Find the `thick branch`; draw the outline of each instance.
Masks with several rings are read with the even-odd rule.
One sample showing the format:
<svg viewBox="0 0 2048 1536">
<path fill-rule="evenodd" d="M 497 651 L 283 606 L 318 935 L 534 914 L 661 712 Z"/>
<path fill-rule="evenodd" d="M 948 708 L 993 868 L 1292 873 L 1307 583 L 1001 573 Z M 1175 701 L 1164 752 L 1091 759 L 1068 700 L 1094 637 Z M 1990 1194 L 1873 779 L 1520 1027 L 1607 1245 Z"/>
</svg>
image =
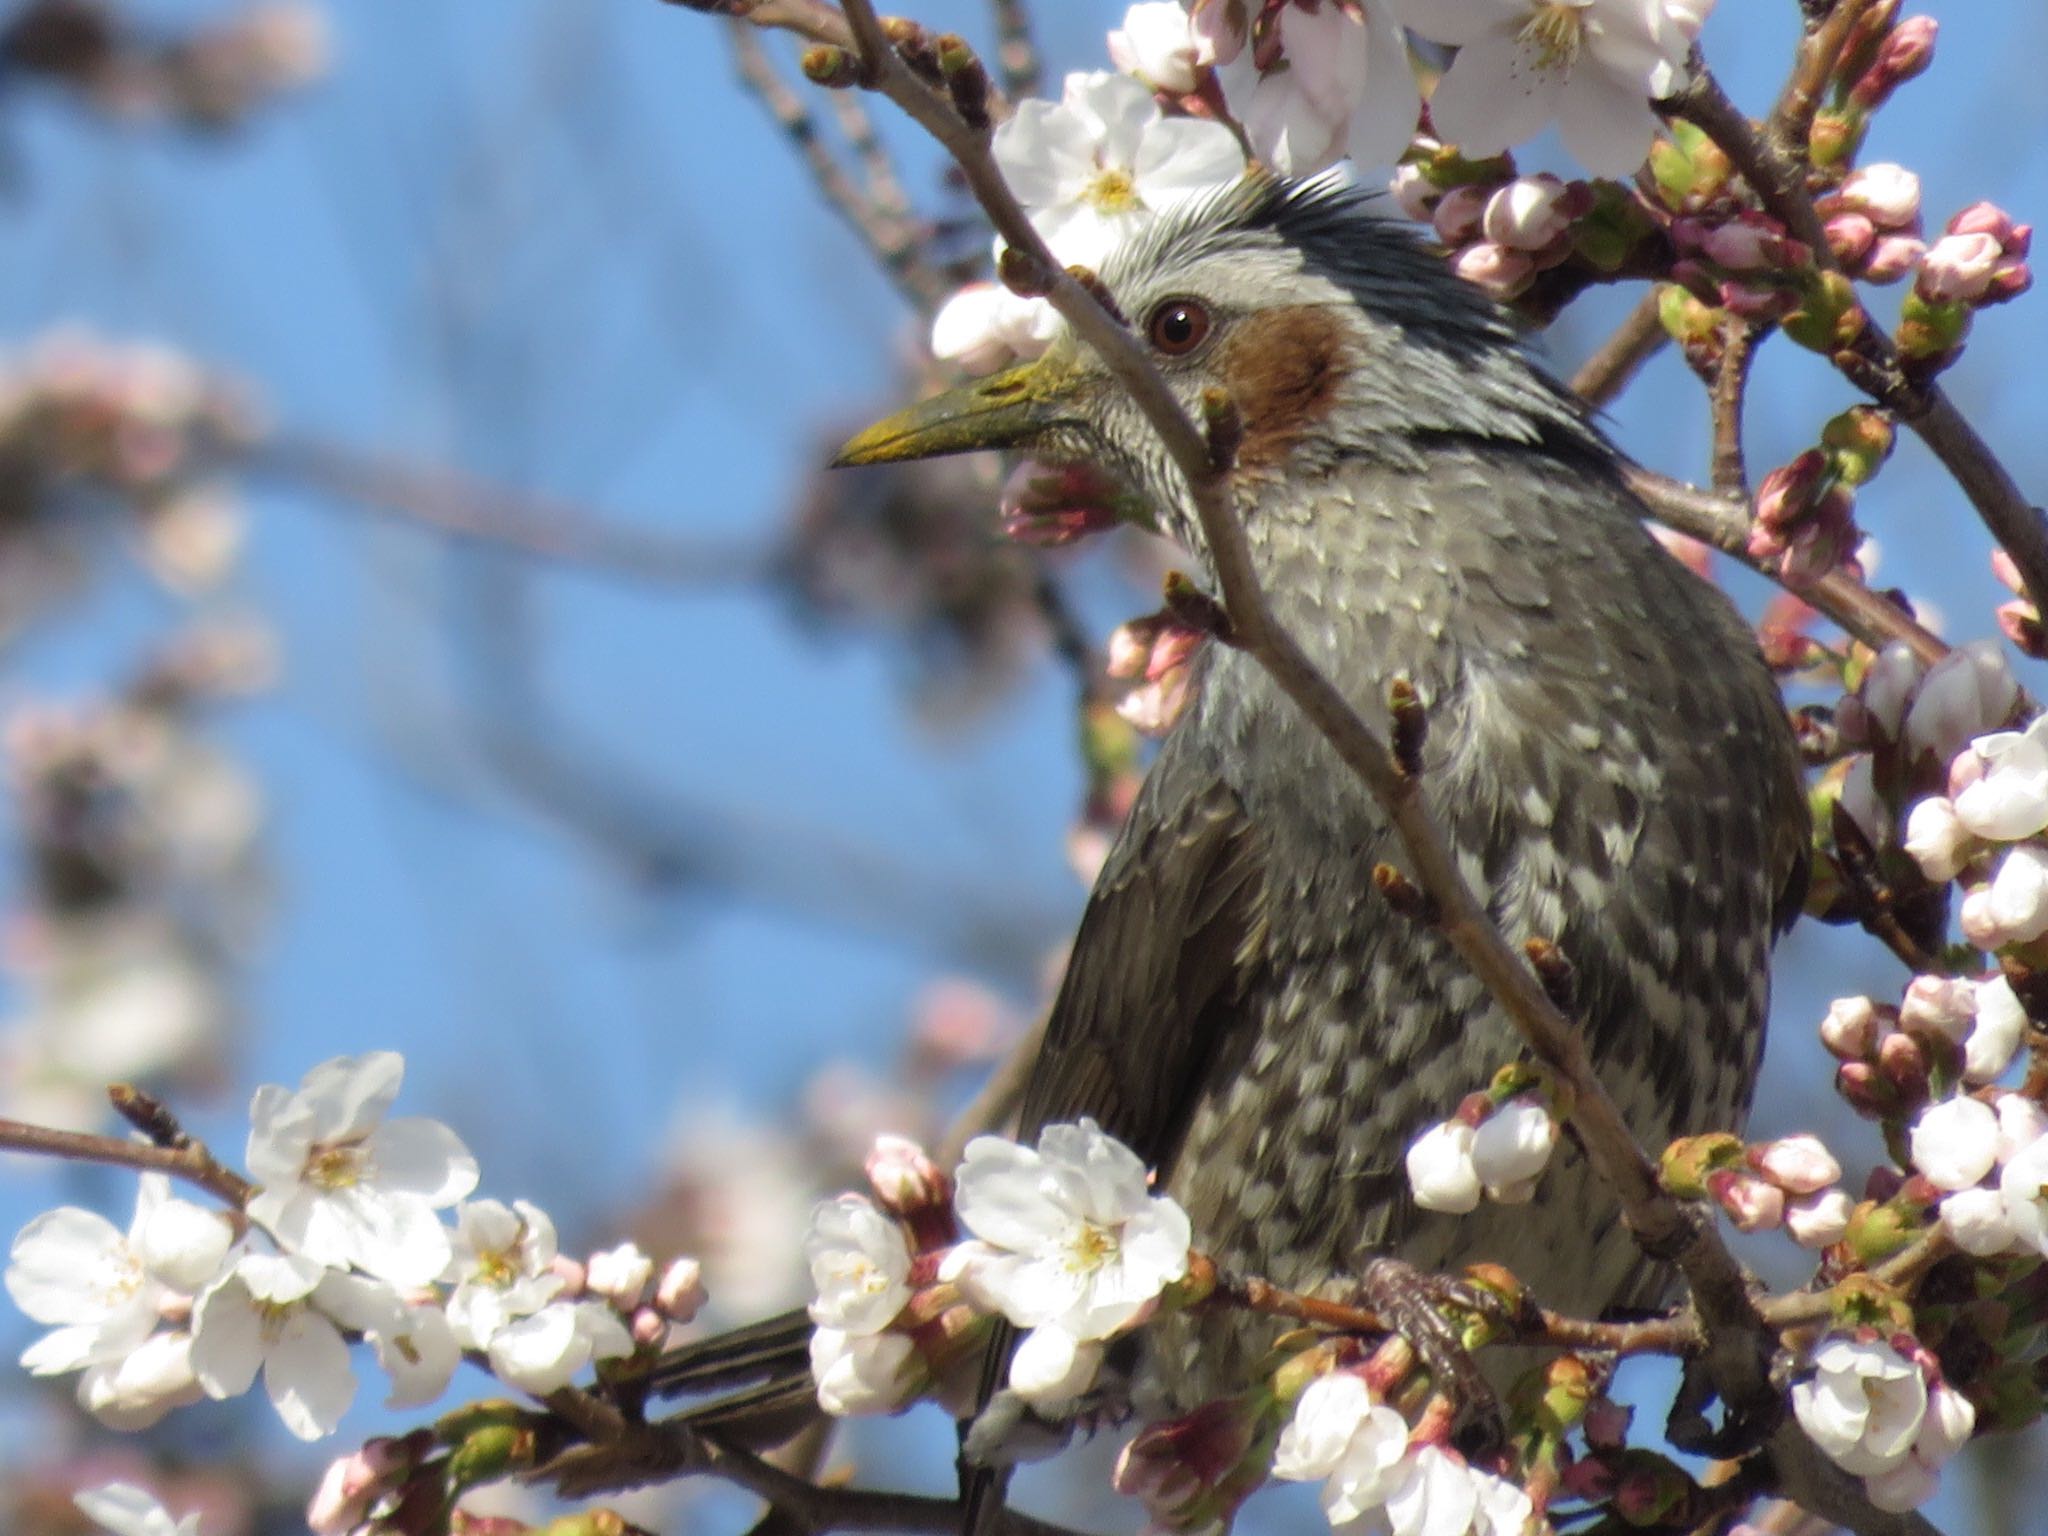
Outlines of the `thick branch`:
<svg viewBox="0 0 2048 1536">
<path fill-rule="evenodd" d="M 1645 363 L 1668 343 L 1669 337 L 1662 325 L 1656 289 L 1652 287 L 1611 335 L 1580 367 L 1570 380 L 1570 388 L 1593 407 L 1602 407 L 1618 397 Z"/>
</svg>

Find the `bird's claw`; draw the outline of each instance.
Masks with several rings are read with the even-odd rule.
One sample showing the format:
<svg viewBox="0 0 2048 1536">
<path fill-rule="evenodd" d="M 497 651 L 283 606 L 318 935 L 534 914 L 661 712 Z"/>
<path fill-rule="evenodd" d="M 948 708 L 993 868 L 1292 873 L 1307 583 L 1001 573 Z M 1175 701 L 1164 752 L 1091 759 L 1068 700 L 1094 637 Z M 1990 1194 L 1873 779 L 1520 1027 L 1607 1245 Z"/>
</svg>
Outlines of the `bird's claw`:
<svg viewBox="0 0 2048 1536">
<path fill-rule="evenodd" d="M 1499 1399 L 1465 1344 L 1460 1329 L 1444 1311 L 1448 1307 L 1508 1322 L 1506 1304 L 1492 1292 L 1454 1278 L 1425 1271 L 1398 1259 L 1383 1256 L 1369 1261 L 1358 1278 L 1360 1299 L 1411 1345 L 1437 1390 L 1452 1401 L 1458 1412 L 1460 1448 L 1481 1455 L 1505 1443 L 1505 1429 Z"/>
</svg>

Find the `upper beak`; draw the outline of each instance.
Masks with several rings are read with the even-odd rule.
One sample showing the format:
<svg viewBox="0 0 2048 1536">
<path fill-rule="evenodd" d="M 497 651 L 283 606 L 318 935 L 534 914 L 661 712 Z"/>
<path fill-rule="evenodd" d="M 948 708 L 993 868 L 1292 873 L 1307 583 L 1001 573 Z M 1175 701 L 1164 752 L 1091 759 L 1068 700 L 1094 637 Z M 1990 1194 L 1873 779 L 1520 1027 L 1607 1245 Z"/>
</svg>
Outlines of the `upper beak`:
<svg viewBox="0 0 2048 1536">
<path fill-rule="evenodd" d="M 1050 363 L 1049 356 L 937 395 L 869 426 L 849 440 L 831 461 L 834 467 L 880 464 L 972 451 L 1027 446 L 1070 418 L 1064 387 L 1066 370 Z"/>
</svg>

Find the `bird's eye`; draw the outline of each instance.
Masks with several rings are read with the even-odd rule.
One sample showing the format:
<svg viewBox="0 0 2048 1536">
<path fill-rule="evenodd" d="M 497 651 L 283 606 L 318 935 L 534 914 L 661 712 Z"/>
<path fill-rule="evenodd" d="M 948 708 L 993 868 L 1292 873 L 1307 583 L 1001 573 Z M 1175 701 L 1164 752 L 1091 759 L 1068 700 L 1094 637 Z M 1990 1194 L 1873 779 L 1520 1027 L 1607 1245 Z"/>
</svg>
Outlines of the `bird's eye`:
<svg viewBox="0 0 2048 1536">
<path fill-rule="evenodd" d="M 1183 356 L 1198 346 L 1211 331 L 1211 319 L 1206 307 L 1194 299 L 1176 298 L 1162 302 L 1152 312 L 1147 324 L 1147 336 L 1150 344 L 1160 352 L 1169 356 Z"/>
</svg>

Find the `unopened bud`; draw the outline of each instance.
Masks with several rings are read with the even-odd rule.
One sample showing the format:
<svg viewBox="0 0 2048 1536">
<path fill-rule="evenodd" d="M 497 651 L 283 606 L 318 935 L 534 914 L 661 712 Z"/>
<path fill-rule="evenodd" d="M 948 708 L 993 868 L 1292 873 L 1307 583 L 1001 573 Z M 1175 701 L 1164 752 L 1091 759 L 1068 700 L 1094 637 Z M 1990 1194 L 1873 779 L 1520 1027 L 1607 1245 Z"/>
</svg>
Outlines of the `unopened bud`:
<svg viewBox="0 0 2048 1536">
<path fill-rule="evenodd" d="M 654 1302 L 657 1309 L 672 1322 L 685 1324 L 693 1320 L 706 1299 L 701 1263 L 696 1258 L 682 1257 L 671 1261 L 663 1270 L 656 1284 Z"/>
<path fill-rule="evenodd" d="M 1681 1199 L 1701 1199 L 1709 1196 L 1709 1179 L 1714 1173 L 1737 1168 L 1743 1162 L 1744 1148 L 1739 1138 L 1727 1133 L 1709 1133 L 1680 1139 L 1668 1145 L 1659 1160 L 1659 1182 L 1666 1191 Z"/>
<path fill-rule="evenodd" d="M 1901 1109 L 1910 1110 L 1925 1101 L 1929 1092 L 1930 1069 L 1926 1051 L 1919 1039 L 1904 1032 L 1893 1032 L 1879 1042 L 1876 1065 L 1880 1076 L 1894 1096 L 1894 1101 Z"/>
<path fill-rule="evenodd" d="M 1785 1205 L 1785 1192 L 1775 1185 L 1746 1172 L 1723 1169 L 1709 1174 L 1706 1181 L 1708 1194 L 1741 1232 L 1753 1232 L 1774 1229 L 1782 1223 Z"/>
<path fill-rule="evenodd" d="M 849 49 L 821 44 L 806 50 L 802 56 L 801 69 L 811 83 L 827 89 L 847 89 L 860 85 L 861 73 L 859 59 Z"/>
<path fill-rule="evenodd" d="M 652 1259 L 634 1243 L 627 1241 L 612 1248 L 592 1254 L 587 1264 L 586 1280 L 589 1290 L 622 1312 L 629 1312 L 640 1305 L 653 1281 L 654 1268 Z"/>
<path fill-rule="evenodd" d="M 1938 22 L 1932 16 L 1914 16 L 1900 22 L 1883 41 L 1873 63 L 1851 89 L 1850 100 L 1867 112 L 1883 104 L 1900 85 L 1924 72 L 1932 62 L 1938 30 Z"/>
<path fill-rule="evenodd" d="M 1789 1194 L 1802 1196 L 1814 1194 L 1838 1182 L 1842 1176 L 1841 1165 L 1819 1138 L 1809 1134 L 1798 1134 L 1750 1148 L 1748 1158 L 1751 1168 L 1762 1177 Z"/>
<path fill-rule="evenodd" d="M 1821 442 L 1831 453 L 1835 471 L 1852 484 L 1865 484 L 1890 455 L 1896 439 L 1896 427 L 1890 413 L 1878 407 L 1860 405 L 1852 407 L 1829 420 L 1822 429 Z"/>
<path fill-rule="evenodd" d="M 1798 306 L 1783 318 L 1783 329 L 1789 338 L 1808 349 L 1830 354 L 1851 344 L 1867 325 L 1868 319 L 1860 304 L 1853 282 L 1839 271 L 1814 272 L 1800 293 Z"/>
<path fill-rule="evenodd" d="M 1786 1229 L 1796 1242 L 1809 1249 L 1822 1249 L 1842 1240 L 1847 1231 L 1854 1207 L 1848 1195 L 1838 1187 L 1787 1203 L 1784 1220 Z"/>
<path fill-rule="evenodd" d="M 629 1320 L 629 1333 L 634 1343 L 641 1348 L 656 1348 L 665 1341 L 670 1325 L 668 1319 L 652 1307 L 641 1307 L 634 1310 Z"/>
</svg>

